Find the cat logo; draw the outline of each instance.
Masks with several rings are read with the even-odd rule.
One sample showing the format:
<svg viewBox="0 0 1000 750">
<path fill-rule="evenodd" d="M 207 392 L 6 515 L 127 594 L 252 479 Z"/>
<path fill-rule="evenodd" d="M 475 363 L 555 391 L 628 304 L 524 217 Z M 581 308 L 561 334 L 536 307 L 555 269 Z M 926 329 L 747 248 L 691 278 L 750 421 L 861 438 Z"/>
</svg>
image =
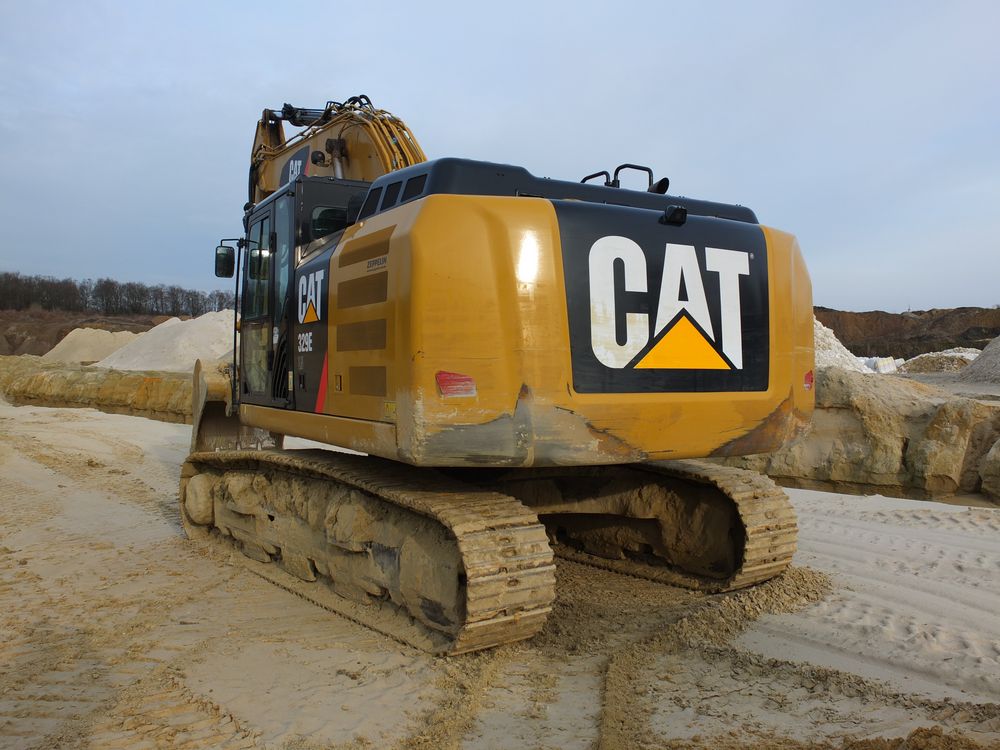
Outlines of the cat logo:
<svg viewBox="0 0 1000 750">
<path fill-rule="evenodd" d="M 304 324 L 319 322 L 322 317 L 323 288 L 324 270 L 319 270 L 300 276 L 298 284 L 298 322 Z"/>
<path fill-rule="evenodd" d="M 310 150 L 309 146 L 305 146 L 298 151 L 283 165 L 279 179 L 279 183 L 283 185 L 297 178 L 303 174 L 308 174 L 308 161 L 310 157 Z"/>
<path fill-rule="evenodd" d="M 623 236 L 605 236 L 591 246 L 589 257 L 590 313 L 591 348 L 597 360 L 607 368 L 699 370 L 738 370 L 743 368 L 743 335 L 741 315 L 740 277 L 750 275 L 750 252 L 706 246 L 702 269 L 694 245 L 666 243 L 655 311 L 620 313 L 623 306 L 619 298 L 629 294 L 650 292 L 646 256 L 637 242 Z M 715 275 L 712 288 L 717 289 L 717 326 L 712 323 L 704 275 Z M 623 274 L 624 284 L 616 287 L 616 264 Z"/>
<path fill-rule="evenodd" d="M 695 216 L 677 228 L 663 225 L 647 210 L 615 205 L 596 210 L 592 204 L 567 201 L 555 205 L 560 232 L 568 318 L 572 388 L 579 393 L 682 393 L 767 391 L 770 371 L 770 324 L 768 254 L 765 233 L 759 225 L 742 221 L 719 221 Z"/>
</svg>

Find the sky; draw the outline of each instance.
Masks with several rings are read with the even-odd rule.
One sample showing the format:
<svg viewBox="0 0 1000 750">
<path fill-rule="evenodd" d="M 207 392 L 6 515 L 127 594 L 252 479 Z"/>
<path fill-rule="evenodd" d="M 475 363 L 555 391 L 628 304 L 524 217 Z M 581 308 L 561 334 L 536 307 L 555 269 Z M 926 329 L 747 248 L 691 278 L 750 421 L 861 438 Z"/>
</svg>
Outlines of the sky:
<svg viewBox="0 0 1000 750">
<path fill-rule="evenodd" d="M 239 235 L 254 127 L 264 107 L 317 107 L 361 93 L 405 120 L 429 157 L 456 156 L 521 165 L 540 176 L 573 179 L 626 162 L 644 163 L 671 180 L 671 193 L 750 206 L 762 223 L 796 234 L 811 272 L 815 304 L 842 309 L 895 311 L 1000 303 L 1000 2 L 539 2 L 235 2 L 0 2 L 0 227 L 0 270 L 77 279 L 103 277 L 212 290 L 227 283 L 212 274 L 213 249 L 220 238 Z"/>
</svg>

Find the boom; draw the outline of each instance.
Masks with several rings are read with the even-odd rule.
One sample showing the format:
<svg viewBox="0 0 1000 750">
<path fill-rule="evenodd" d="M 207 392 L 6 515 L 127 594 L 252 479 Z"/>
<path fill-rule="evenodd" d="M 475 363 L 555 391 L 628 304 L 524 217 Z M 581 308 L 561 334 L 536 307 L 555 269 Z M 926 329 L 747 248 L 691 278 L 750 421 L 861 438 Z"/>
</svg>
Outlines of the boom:
<svg viewBox="0 0 1000 750">
<path fill-rule="evenodd" d="M 265 109 L 257 125 L 251 157 L 248 199 L 255 205 L 299 175 L 335 177 L 369 182 L 389 172 L 426 161 L 426 156 L 410 130 L 403 121 L 385 110 L 375 108 L 368 96 L 358 95 L 343 102 L 329 101 L 323 109 L 296 108 L 286 102 L 281 110 Z M 283 122 L 304 129 L 286 140 Z"/>
</svg>

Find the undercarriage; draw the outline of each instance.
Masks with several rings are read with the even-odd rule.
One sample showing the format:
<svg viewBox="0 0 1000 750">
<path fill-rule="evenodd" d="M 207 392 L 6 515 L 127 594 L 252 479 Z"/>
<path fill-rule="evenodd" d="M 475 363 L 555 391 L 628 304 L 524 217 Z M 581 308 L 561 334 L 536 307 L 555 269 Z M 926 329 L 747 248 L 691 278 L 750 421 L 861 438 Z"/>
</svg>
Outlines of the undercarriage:
<svg viewBox="0 0 1000 750">
<path fill-rule="evenodd" d="M 239 549 L 250 569 L 274 583 L 382 633 L 436 654 L 456 654 L 528 638 L 542 628 L 555 596 L 554 555 L 670 584 L 710 592 L 723 592 L 751 585 L 779 574 L 788 565 L 795 549 L 796 519 L 785 494 L 768 479 L 751 472 L 693 460 L 619 466 L 548 469 L 445 471 L 414 467 L 382 459 L 320 450 L 224 450 L 193 453 L 183 466 L 180 497 L 181 513 L 187 535 Z"/>
</svg>

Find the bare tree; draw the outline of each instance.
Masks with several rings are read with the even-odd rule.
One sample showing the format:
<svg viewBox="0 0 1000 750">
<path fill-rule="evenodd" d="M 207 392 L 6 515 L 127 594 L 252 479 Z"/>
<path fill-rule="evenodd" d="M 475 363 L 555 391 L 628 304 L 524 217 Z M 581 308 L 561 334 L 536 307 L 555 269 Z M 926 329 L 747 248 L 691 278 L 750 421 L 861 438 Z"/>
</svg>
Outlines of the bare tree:
<svg viewBox="0 0 1000 750">
<path fill-rule="evenodd" d="M 218 310 L 233 306 L 233 292 L 219 290 L 204 292 L 184 289 L 178 286 L 148 285 L 138 282 L 121 282 L 108 278 L 100 278 L 96 282 L 90 279 L 79 281 L 38 276 L 25 276 L 15 272 L 0 272 L 0 309 L 22 310 L 34 305 L 49 310 L 56 309 L 75 312 L 90 311 L 108 315 L 124 314 L 179 315 L 197 316 L 211 310 Z"/>
</svg>

